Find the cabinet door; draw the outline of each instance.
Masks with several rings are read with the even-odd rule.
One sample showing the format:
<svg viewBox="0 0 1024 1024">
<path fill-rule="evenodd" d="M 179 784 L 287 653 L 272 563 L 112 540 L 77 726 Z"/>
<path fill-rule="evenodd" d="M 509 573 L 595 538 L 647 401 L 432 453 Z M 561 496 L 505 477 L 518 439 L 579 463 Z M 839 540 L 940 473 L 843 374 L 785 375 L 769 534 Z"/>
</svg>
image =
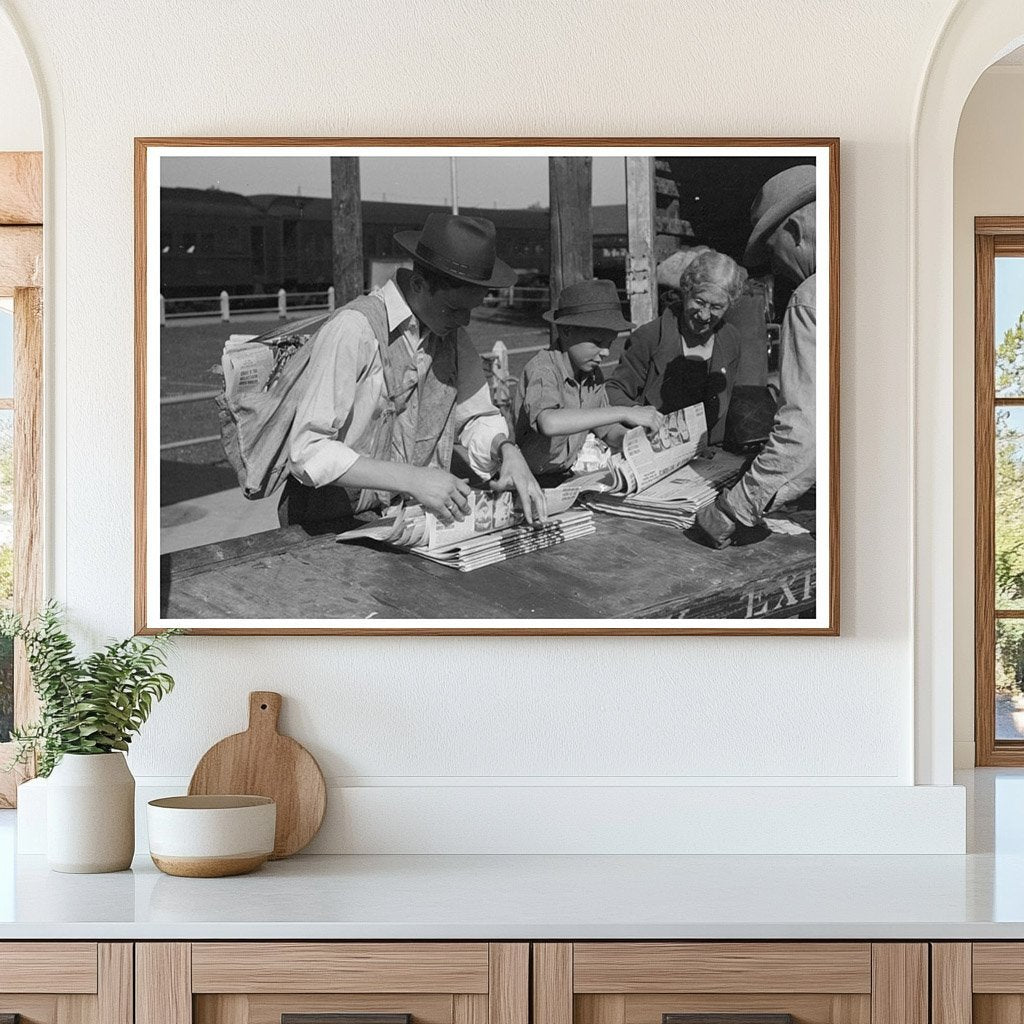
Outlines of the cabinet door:
<svg viewBox="0 0 1024 1024">
<path fill-rule="evenodd" d="M 534 946 L 534 1024 L 928 1024 L 928 948 L 921 944 L 739 942 L 610 942 L 606 943 L 540 943 Z"/>
<path fill-rule="evenodd" d="M 130 943 L 60 942 L 0 942 L 0 1018 L 8 1024 L 132 1024 L 132 948 Z"/>
<path fill-rule="evenodd" d="M 1024 942 L 977 942 L 932 945 L 935 982 L 935 1024 L 1017 1024 L 1024 1019 Z"/>
<path fill-rule="evenodd" d="M 209 943 L 139 943 L 136 949 L 137 1024 L 528 1024 L 529 954 L 524 943 L 405 942 L 401 943 L 217 942 Z"/>
</svg>

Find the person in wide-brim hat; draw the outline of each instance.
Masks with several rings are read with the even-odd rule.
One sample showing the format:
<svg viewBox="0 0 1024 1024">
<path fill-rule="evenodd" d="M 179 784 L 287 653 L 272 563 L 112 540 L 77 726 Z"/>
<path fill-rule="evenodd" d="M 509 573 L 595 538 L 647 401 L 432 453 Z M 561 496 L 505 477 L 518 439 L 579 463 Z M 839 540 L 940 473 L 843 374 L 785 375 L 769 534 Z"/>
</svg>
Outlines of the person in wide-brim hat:
<svg viewBox="0 0 1024 1024">
<path fill-rule="evenodd" d="M 505 288 L 514 285 L 517 279 L 516 270 L 497 257 L 495 227 L 491 221 L 481 218 L 434 212 L 429 215 L 422 229 L 395 233 L 394 241 L 412 256 L 415 262 L 431 268 L 456 281 L 491 288 Z"/>
<path fill-rule="evenodd" d="M 492 401 L 478 353 L 467 331 L 474 311 L 492 288 L 514 285 L 516 273 L 496 256 L 495 225 L 484 219 L 436 212 L 429 215 L 421 231 L 398 232 L 395 240 L 413 257 L 413 268 L 401 267 L 380 287 L 357 297 L 327 317 L 307 343 L 309 353 L 286 444 L 288 476 L 278 513 L 282 525 L 334 523 L 410 499 L 445 524 L 464 520 L 472 511 L 470 483 L 453 473 L 455 446 L 471 472 L 495 491 L 514 491 L 528 523 L 546 519 L 544 495 L 512 440 L 505 417 Z"/>
<path fill-rule="evenodd" d="M 621 332 L 633 329 L 635 325 L 622 316 L 620 299 L 614 282 L 604 279 L 582 281 L 568 286 L 562 290 L 556 307 L 542 313 L 542 319 L 560 326 L 576 326 L 597 328 Z"/>
<path fill-rule="evenodd" d="M 770 236 L 793 214 L 816 199 L 816 170 L 813 165 L 805 164 L 789 168 L 774 176 L 765 183 L 754 202 L 751 214 L 752 230 L 744 255 L 744 264 L 749 267 L 763 266 L 769 262 L 771 253 L 765 243 Z"/>
<path fill-rule="evenodd" d="M 619 295 L 613 281 L 597 279 L 578 282 L 563 289 L 556 306 L 541 315 L 558 328 L 551 347 L 536 354 L 525 366 L 516 393 L 515 430 L 517 441 L 530 468 L 544 486 L 555 486 L 571 475 L 591 432 L 611 449 L 620 448 L 627 429 L 640 426 L 653 431 L 659 428 L 662 418 L 655 409 L 639 406 L 628 408 L 610 406 L 601 371 L 617 334 L 634 326 L 622 316 Z M 610 458 L 608 447 L 603 453 Z"/>
<path fill-rule="evenodd" d="M 714 548 L 765 539 L 771 534 L 764 524 L 765 512 L 795 501 L 811 501 L 816 486 L 817 366 L 816 275 L 817 261 L 815 167 L 801 164 L 778 173 L 764 184 L 751 211 L 752 231 L 745 256 L 748 265 L 761 265 L 771 260 L 773 272 L 789 277 L 796 286 L 788 302 L 781 326 L 779 366 L 779 402 L 772 429 L 763 448 L 737 483 L 720 493 L 715 502 L 699 510 L 693 538 Z"/>
</svg>

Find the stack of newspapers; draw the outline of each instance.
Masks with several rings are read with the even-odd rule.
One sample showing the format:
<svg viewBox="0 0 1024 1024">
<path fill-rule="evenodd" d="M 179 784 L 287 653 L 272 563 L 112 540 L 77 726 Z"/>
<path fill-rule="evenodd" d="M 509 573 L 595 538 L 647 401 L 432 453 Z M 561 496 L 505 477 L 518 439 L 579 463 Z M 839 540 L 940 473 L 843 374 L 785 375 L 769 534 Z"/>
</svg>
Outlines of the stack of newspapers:
<svg viewBox="0 0 1024 1024">
<path fill-rule="evenodd" d="M 741 478 L 745 464 L 743 457 L 706 447 L 707 430 L 703 404 L 697 404 L 666 416 L 658 433 L 650 435 L 641 427 L 632 428 L 624 437 L 622 454 L 615 455 L 608 470 L 589 473 L 569 481 L 560 488 L 582 493 L 582 503 L 591 510 L 653 522 L 679 529 L 691 527 L 700 508 L 714 501 L 718 492 Z"/>
<path fill-rule="evenodd" d="M 445 524 L 418 505 L 403 505 L 370 524 L 339 534 L 336 539 L 342 542 L 372 540 L 405 550 L 420 557 L 466 572 L 592 534 L 595 530 L 592 513 L 586 509 L 570 509 L 571 500 L 565 503 L 566 495 L 558 496 L 549 507 L 549 520 L 534 527 L 525 523 L 522 514 L 515 508 L 511 493 L 494 494 L 486 491 L 472 491 L 469 514 L 460 522 Z"/>
<path fill-rule="evenodd" d="M 712 457 L 697 456 L 688 464 L 676 470 L 637 493 L 589 493 L 584 498 L 585 505 L 595 511 L 653 522 L 683 530 L 692 526 L 700 509 L 714 502 L 719 491 L 735 483 L 742 475 L 745 459 L 717 450 Z"/>
</svg>

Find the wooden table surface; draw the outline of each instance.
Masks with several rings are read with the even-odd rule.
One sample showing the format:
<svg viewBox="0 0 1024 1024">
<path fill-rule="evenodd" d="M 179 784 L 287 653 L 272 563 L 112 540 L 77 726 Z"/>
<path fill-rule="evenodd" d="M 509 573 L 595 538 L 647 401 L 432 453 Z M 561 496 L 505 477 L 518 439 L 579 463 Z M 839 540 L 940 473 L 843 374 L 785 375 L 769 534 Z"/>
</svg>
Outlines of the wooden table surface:
<svg viewBox="0 0 1024 1024">
<path fill-rule="evenodd" d="M 595 534 L 467 573 L 371 543 L 336 543 L 335 530 L 315 536 L 299 525 L 164 555 L 161 560 L 161 603 L 163 616 L 174 619 L 274 618 L 297 619 L 608 619 L 781 618 L 813 616 L 815 600 L 815 541 L 811 535 L 773 535 L 759 544 L 714 551 L 699 545 L 680 530 L 594 512 Z"/>
</svg>

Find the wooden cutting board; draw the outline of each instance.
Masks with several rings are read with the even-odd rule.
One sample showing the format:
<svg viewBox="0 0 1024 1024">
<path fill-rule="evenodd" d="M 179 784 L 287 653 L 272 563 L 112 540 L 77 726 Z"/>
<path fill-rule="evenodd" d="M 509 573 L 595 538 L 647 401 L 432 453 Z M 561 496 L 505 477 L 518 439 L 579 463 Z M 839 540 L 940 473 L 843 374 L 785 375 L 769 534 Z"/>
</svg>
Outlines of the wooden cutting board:
<svg viewBox="0 0 1024 1024">
<path fill-rule="evenodd" d="M 271 859 L 280 859 L 292 855 L 305 847 L 317 833 L 323 820 L 326 804 L 326 787 L 320 768 L 310 753 L 294 739 L 282 735 L 277 731 L 282 698 L 277 692 L 257 691 L 249 694 L 249 724 L 247 730 L 227 737 L 216 744 L 201 758 L 192 776 L 188 791 L 189 795 L 235 794 L 259 795 L 273 798 L 277 805 L 275 844 Z"/>
</svg>

